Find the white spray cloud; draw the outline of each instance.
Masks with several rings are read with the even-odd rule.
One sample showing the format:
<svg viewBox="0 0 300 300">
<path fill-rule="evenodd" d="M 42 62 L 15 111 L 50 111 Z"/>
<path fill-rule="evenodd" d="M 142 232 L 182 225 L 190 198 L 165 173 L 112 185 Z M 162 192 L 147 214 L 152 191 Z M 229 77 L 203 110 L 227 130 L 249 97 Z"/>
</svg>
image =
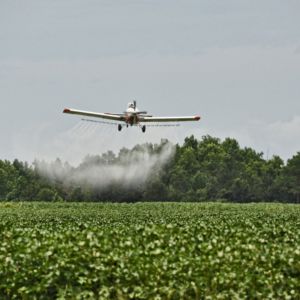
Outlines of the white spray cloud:
<svg viewBox="0 0 300 300">
<path fill-rule="evenodd" d="M 166 139 L 174 144 L 181 143 L 187 134 L 183 126 L 177 127 L 147 127 L 146 133 L 142 133 L 141 129 L 136 127 L 125 128 L 119 133 L 116 125 L 112 125 L 89 122 L 85 122 L 77 119 L 71 120 L 69 122 L 76 121 L 68 129 L 61 131 L 61 124 L 52 123 L 42 124 L 37 128 L 31 128 L 30 130 L 20 129 L 19 133 L 13 137 L 13 156 L 21 160 L 25 160 L 29 161 L 38 160 L 52 161 L 59 158 L 70 163 L 75 166 L 81 163 L 84 156 L 91 155 L 98 155 L 106 152 L 110 150 L 116 153 L 121 149 L 125 147 L 129 149 L 133 148 L 135 145 L 148 143 L 159 144 L 161 139 Z"/>
<path fill-rule="evenodd" d="M 113 152 L 108 152 L 102 155 L 92 156 L 87 156 L 81 164 L 77 168 L 72 167 L 67 163 L 63 164 L 59 159 L 52 163 L 47 163 L 43 161 L 36 161 L 35 166 L 40 174 L 54 181 L 59 181 L 65 184 L 70 185 L 74 184 L 79 185 L 88 185 L 98 189 L 102 189 L 112 184 L 117 184 L 123 187 L 136 187 L 144 184 L 151 175 L 160 170 L 172 158 L 175 149 L 174 145 L 168 142 L 165 142 L 158 146 L 153 147 L 160 147 L 159 151 L 153 151 L 152 147 L 148 144 L 141 145 L 131 150 L 125 149 L 121 150 L 117 158 Z"/>
<path fill-rule="evenodd" d="M 35 166 L 40 174 L 55 182 L 60 182 L 66 185 L 82 186 L 86 184 L 99 189 L 103 189 L 113 183 L 126 187 L 137 187 L 144 184 L 151 175 L 160 170 L 172 157 L 175 151 L 174 144 L 181 143 L 185 136 L 185 127 L 147 127 L 146 133 L 142 133 L 141 129 L 137 127 L 125 128 L 119 133 L 116 125 L 108 125 L 94 122 L 76 121 L 72 127 L 65 131 L 61 131 L 60 127 L 52 123 L 44 125 L 30 133 L 21 130 L 19 134 L 14 140 L 14 148 L 16 152 L 16 157 L 22 159 L 22 153 L 26 158 L 31 157 L 35 162 Z M 159 147 L 159 151 L 153 151 L 152 146 Z M 112 154 L 120 152 L 117 158 Z M 170 141 L 161 144 L 161 140 Z"/>
</svg>

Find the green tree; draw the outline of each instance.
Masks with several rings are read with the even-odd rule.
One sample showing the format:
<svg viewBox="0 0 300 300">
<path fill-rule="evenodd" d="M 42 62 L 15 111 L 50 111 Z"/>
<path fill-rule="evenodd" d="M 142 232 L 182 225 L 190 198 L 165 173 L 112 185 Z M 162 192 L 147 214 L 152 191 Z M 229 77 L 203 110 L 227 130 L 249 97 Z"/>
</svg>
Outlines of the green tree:
<svg viewBox="0 0 300 300">
<path fill-rule="evenodd" d="M 38 201 L 46 201 L 50 202 L 51 201 L 55 201 L 56 199 L 57 193 L 51 189 L 49 188 L 42 188 L 38 193 L 36 197 Z"/>
<path fill-rule="evenodd" d="M 285 178 L 288 189 L 288 193 L 294 198 L 297 203 L 300 203 L 300 152 L 299 152 L 294 156 L 288 160 L 286 167 L 284 171 L 286 178 Z"/>
<path fill-rule="evenodd" d="M 83 192 L 81 187 L 77 186 L 79 187 L 75 187 L 72 191 L 69 197 L 70 199 L 70 201 L 83 201 L 85 200 L 85 196 Z"/>
</svg>

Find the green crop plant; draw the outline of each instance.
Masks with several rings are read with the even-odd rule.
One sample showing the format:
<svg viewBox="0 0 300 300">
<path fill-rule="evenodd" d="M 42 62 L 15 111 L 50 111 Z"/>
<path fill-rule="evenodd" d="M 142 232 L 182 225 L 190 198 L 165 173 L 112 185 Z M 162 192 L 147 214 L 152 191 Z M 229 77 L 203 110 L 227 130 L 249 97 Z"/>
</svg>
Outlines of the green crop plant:
<svg viewBox="0 0 300 300">
<path fill-rule="evenodd" d="M 241 205 L 233 204 L 151 203 L 121 204 L 56 203 L 2 203 L 0 207 L 0 299 L 198 299 L 300 299 L 300 206 L 276 204 L 253 204 Z"/>
</svg>

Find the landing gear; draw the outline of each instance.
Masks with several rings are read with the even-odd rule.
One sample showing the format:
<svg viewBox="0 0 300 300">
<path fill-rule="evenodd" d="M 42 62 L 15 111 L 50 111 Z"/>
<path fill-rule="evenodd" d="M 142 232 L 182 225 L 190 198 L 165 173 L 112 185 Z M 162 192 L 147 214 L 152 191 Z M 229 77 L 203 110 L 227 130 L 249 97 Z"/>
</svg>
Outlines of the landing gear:
<svg viewBox="0 0 300 300">
<path fill-rule="evenodd" d="M 146 131 L 146 127 L 144 124 L 143 126 L 139 125 L 142 130 L 143 133 L 147 132 Z M 123 128 L 121 124 L 118 124 L 118 130 L 119 132 L 122 131 L 122 127 Z M 127 124 L 126 125 L 127 128 L 130 126 L 128 125 L 133 126 L 135 125 Z"/>
</svg>

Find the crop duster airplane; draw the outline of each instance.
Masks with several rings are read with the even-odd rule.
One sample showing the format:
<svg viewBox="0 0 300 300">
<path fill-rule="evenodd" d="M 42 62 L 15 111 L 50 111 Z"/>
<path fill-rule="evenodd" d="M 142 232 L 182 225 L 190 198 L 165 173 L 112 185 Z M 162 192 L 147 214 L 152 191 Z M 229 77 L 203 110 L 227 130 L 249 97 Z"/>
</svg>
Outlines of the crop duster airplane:
<svg viewBox="0 0 300 300">
<path fill-rule="evenodd" d="M 174 122 L 199 121 L 201 116 L 190 116 L 168 117 L 155 117 L 148 115 L 146 111 L 139 111 L 136 105 L 136 101 L 128 103 L 128 107 L 125 112 L 121 114 L 107 113 L 101 113 L 69 109 L 68 108 L 64 109 L 63 113 L 78 115 L 90 117 L 100 118 L 112 121 L 121 122 L 117 123 L 119 132 L 122 130 L 122 122 L 125 122 L 125 127 L 132 126 L 138 126 L 142 129 L 142 133 L 146 131 L 146 125 L 143 123 L 165 123 Z M 159 124 L 154 126 L 160 126 Z"/>
</svg>

